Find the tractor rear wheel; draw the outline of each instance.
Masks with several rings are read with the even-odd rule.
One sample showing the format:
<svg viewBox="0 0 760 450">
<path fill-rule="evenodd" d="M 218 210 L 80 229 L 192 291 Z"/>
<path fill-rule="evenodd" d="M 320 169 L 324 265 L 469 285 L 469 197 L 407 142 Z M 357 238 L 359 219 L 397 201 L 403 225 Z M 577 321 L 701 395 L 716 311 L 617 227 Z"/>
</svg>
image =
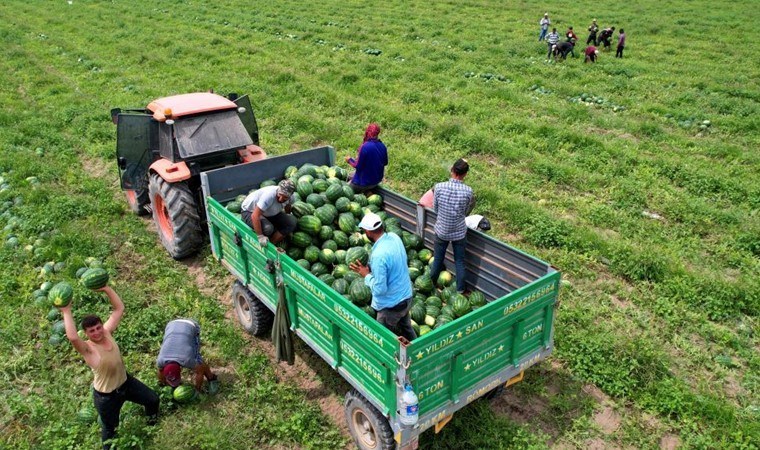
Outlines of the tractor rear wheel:
<svg viewBox="0 0 760 450">
<path fill-rule="evenodd" d="M 170 183 L 165 181 L 158 174 L 154 173 L 150 175 L 149 186 L 149 196 L 151 204 L 153 217 L 157 227 L 159 236 L 163 245 L 174 259 L 180 259 L 195 253 L 203 241 L 200 217 L 197 209 L 196 202 L 189 188 L 184 182 Z"/>
<path fill-rule="evenodd" d="M 150 202 L 149 194 L 146 189 L 142 189 L 138 190 L 126 190 L 125 192 L 128 204 L 131 211 L 135 214 L 139 216 L 144 216 L 148 214 L 148 210 L 144 207 Z"/>
</svg>

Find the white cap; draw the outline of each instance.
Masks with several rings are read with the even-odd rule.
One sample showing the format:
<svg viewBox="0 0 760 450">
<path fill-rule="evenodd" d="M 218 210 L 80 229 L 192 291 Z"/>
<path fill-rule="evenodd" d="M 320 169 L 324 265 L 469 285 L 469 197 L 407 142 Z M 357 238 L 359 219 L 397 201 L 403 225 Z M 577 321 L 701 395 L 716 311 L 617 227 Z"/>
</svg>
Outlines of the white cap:
<svg viewBox="0 0 760 450">
<path fill-rule="evenodd" d="M 369 231 L 373 231 L 379 228 L 382 224 L 382 219 L 376 214 L 371 212 L 367 212 L 359 223 L 359 227 L 365 230 Z"/>
</svg>

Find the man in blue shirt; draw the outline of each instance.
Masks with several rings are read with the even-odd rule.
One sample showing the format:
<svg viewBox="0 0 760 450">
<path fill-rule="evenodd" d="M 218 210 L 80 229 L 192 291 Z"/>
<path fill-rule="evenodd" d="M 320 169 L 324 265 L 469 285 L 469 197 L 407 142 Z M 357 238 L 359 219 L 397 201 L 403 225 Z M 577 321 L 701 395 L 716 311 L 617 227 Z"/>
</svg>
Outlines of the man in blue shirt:
<svg viewBox="0 0 760 450">
<path fill-rule="evenodd" d="M 384 168 L 388 163 L 387 149 L 383 142 L 379 140 L 380 126 L 375 123 L 371 123 L 366 129 L 363 142 L 358 150 L 356 159 L 346 156 L 346 162 L 356 169 L 350 180 L 350 185 L 356 193 L 362 193 L 370 190 L 376 187 L 382 180 L 384 176 Z"/>
<path fill-rule="evenodd" d="M 464 159 L 458 159 L 451 168 L 449 181 L 436 184 L 433 190 L 433 208 L 437 214 L 437 218 L 434 228 L 436 234 L 433 265 L 431 269 L 431 279 L 436 282 L 444 266 L 444 261 L 447 248 L 450 242 L 453 249 L 456 272 L 457 292 L 462 293 L 466 292 L 465 275 L 465 253 L 467 228 L 465 219 L 474 206 L 474 197 L 473 190 L 462 182 L 469 170 L 469 163 Z"/>
<path fill-rule="evenodd" d="M 396 234 L 384 232 L 382 220 L 379 216 L 373 213 L 367 213 L 360 222 L 359 227 L 365 230 L 367 237 L 374 243 L 369 261 L 369 267 L 357 261 L 349 265 L 353 271 L 364 277 L 364 282 L 372 291 L 372 308 L 377 311 L 377 321 L 398 335 L 402 336 L 411 341 L 417 337 L 415 332 L 411 325 L 411 319 L 409 313 L 411 307 L 412 287 L 408 272 L 406 251 L 401 240 Z"/>
</svg>

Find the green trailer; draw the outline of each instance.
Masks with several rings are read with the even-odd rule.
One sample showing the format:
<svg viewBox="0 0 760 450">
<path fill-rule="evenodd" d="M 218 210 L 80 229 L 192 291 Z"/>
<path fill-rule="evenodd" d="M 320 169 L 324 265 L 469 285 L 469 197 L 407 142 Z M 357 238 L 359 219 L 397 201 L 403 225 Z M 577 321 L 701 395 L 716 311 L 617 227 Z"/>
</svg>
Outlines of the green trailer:
<svg viewBox="0 0 760 450">
<path fill-rule="evenodd" d="M 225 203 L 256 188 L 264 180 L 281 177 L 286 167 L 306 164 L 333 165 L 335 154 L 333 147 L 321 147 L 251 163 L 204 172 L 201 176 L 213 255 L 234 275 L 233 302 L 241 325 L 253 335 L 264 335 L 270 331 L 278 298 L 278 278 L 282 282 L 293 331 L 354 388 L 346 396 L 346 419 L 350 431 L 360 449 L 417 448 L 419 434 L 430 428 L 439 433 L 455 412 L 484 395 L 497 393 L 506 386 L 521 380 L 524 370 L 549 356 L 553 348 L 553 321 L 560 283 L 560 273 L 548 264 L 478 231 L 469 230 L 466 263 L 468 284 L 486 295 L 488 304 L 409 342 L 395 335 L 273 245 L 260 246 L 254 232 L 235 214 L 224 208 Z M 398 218 L 402 228 L 423 237 L 426 248 L 433 248 L 435 212 L 388 189 L 379 188 L 387 213 Z M 419 399 L 419 420 L 415 426 L 407 427 L 401 424 L 397 409 L 405 383 L 411 384 Z M 454 267 L 450 248 L 446 265 Z"/>
</svg>

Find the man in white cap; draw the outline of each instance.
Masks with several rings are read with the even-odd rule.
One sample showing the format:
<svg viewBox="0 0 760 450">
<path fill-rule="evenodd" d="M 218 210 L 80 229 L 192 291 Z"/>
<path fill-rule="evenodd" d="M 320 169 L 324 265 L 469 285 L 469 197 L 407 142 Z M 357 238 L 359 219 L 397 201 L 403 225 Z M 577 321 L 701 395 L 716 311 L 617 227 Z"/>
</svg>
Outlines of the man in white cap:
<svg viewBox="0 0 760 450">
<path fill-rule="evenodd" d="M 540 22 L 540 29 L 539 42 L 545 39 L 546 35 L 547 35 L 548 29 L 551 23 L 549 17 L 548 12 L 546 12 Z"/>
<path fill-rule="evenodd" d="M 408 272 L 406 251 L 400 237 L 393 233 L 385 233 L 382 220 L 376 213 L 366 213 L 359 225 L 373 244 L 368 266 L 363 265 L 358 261 L 351 264 L 350 268 L 364 278 L 364 282 L 372 291 L 372 308 L 377 311 L 377 321 L 387 328 L 410 341 L 416 338 L 416 333 L 412 327 L 409 312 L 411 307 L 412 287 Z"/>
<path fill-rule="evenodd" d="M 253 228 L 259 238 L 260 245 L 266 246 L 268 240 L 267 236 L 271 236 L 271 240 L 273 244 L 280 242 L 288 235 L 294 232 L 297 226 L 297 219 L 290 213 L 293 194 L 295 190 L 295 185 L 290 179 L 284 179 L 277 185 L 260 188 L 247 196 L 241 206 L 241 217 L 246 224 Z"/>
</svg>

